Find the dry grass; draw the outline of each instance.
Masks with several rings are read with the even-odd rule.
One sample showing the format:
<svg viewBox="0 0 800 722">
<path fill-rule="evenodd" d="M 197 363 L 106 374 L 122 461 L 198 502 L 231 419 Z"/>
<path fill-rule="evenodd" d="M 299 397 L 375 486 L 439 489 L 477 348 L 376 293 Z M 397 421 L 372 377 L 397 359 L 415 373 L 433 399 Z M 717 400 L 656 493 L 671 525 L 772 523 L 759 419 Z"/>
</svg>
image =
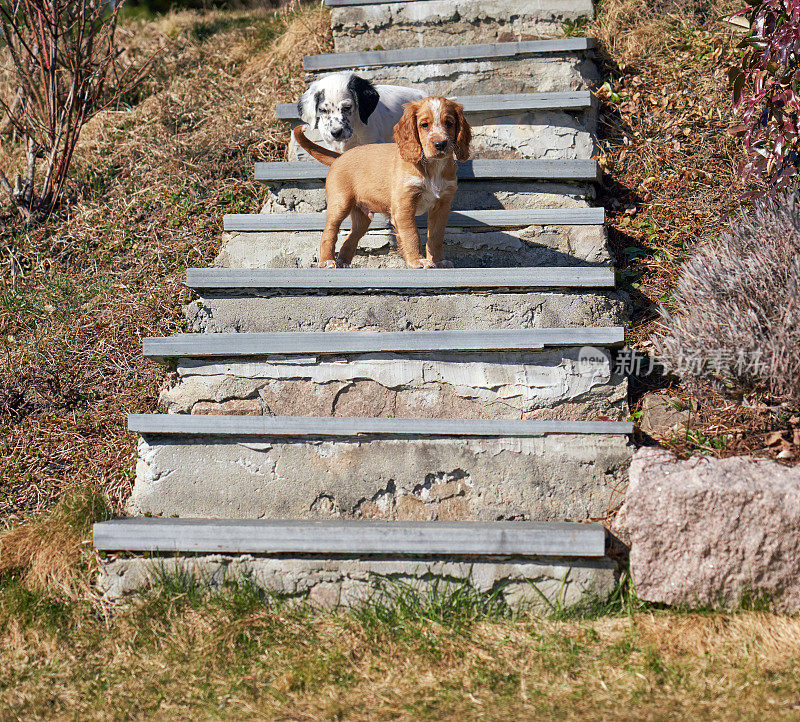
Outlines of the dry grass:
<svg viewBox="0 0 800 722">
<path fill-rule="evenodd" d="M 68 493 L 51 513 L 34 518 L 0 534 L 0 578 L 11 575 L 25 588 L 31 591 L 46 589 L 63 599 L 73 600 L 95 598 L 92 586 L 95 569 L 95 555 L 90 541 L 92 523 L 106 519 L 107 511 L 103 498 L 84 489 L 75 489 Z"/>
<path fill-rule="evenodd" d="M 461 718 L 631 720 L 792 718 L 799 706 L 800 620 L 755 612 L 721 615 L 680 615 L 660 613 L 561 621 L 526 618 L 484 620 L 463 624 L 411 615 L 382 620 L 372 615 L 316 614 L 280 607 L 267 608 L 251 591 L 239 589 L 208 597 L 190 589 L 167 589 L 105 618 L 80 605 L 65 605 L 7 586 L 0 598 L 0 705 L 3 716 L 16 719 L 46 716 L 92 719 L 142 718 L 325 719 L 448 719 Z"/>
<path fill-rule="evenodd" d="M 75 164 L 70 203 L 46 226 L 22 230 L 10 221 L 0 232 L 0 352 L 6 360 L 0 373 L 0 523 L 10 525 L 32 511 L 50 507 L 68 488 L 89 486 L 102 491 L 116 509 L 129 493 L 135 457 L 135 439 L 126 431 L 125 413 L 155 410 L 164 368 L 141 357 L 140 337 L 168 335 L 182 328 L 181 305 L 185 267 L 210 265 L 216 251 L 224 212 L 257 211 L 265 190 L 251 180 L 254 161 L 284 158 L 288 129 L 274 117 L 274 104 L 296 98 L 302 90 L 301 55 L 330 48 L 327 10 L 309 8 L 269 12 L 183 12 L 125 27 L 131 60 L 166 47 L 150 79 L 124 107 L 107 112 L 87 126 Z M 0 166 L 9 173 L 21 149 L 4 142 L 0 151 Z"/>
</svg>

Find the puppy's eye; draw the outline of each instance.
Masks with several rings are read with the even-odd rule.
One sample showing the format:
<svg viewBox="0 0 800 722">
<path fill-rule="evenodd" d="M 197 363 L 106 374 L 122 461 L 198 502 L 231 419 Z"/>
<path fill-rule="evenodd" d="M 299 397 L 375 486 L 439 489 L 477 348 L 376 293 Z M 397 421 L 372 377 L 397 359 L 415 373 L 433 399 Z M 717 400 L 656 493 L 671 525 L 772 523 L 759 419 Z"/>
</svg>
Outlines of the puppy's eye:
<svg viewBox="0 0 800 722">
<path fill-rule="evenodd" d="M 348 104 L 341 106 L 341 110 L 344 112 L 349 112 L 352 110 L 352 106 Z"/>
<path fill-rule="evenodd" d="M 429 123 L 427 122 L 423 122 L 419 124 L 421 128 L 426 129 L 429 127 Z"/>
<path fill-rule="evenodd" d="M 448 119 L 445 122 L 445 127 L 449 129 L 450 128 L 452 128 L 454 124 L 452 120 Z"/>
</svg>

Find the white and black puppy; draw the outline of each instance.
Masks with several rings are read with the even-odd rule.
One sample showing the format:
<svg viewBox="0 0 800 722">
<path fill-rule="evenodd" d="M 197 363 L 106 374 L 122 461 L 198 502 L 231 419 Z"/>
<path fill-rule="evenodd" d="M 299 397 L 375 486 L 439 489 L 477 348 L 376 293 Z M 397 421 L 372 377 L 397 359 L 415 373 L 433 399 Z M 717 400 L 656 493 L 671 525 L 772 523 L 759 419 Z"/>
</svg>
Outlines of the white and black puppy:
<svg viewBox="0 0 800 722">
<path fill-rule="evenodd" d="M 404 104 L 422 99 L 427 94 L 416 89 L 389 85 L 375 85 L 351 72 L 339 72 L 327 75 L 313 82 L 297 103 L 297 110 L 303 122 L 320 132 L 323 140 L 333 150 L 341 152 L 360 145 L 393 142 L 393 129 L 402 116 Z"/>
</svg>

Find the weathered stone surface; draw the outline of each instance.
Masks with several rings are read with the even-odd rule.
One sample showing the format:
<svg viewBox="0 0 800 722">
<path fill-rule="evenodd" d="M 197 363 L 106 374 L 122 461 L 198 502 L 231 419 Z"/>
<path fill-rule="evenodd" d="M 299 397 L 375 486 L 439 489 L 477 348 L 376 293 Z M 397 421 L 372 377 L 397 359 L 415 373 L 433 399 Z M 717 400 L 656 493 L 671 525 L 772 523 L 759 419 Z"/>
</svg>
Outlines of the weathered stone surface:
<svg viewBox="0 0 800 722">
<path fill-rule="evenodd" d="M 398 2 L 333 8 L 331 26 L 333 31 L 336 53 L 365 50 L 430 46 L 467 45 L 498 42 L 519 41 L 562 36 L 564 23 L 593 17 L 593 9 L 591 0 L 562 0 L 550 3 L 521 3 L 515 0 L 493 0 L 492 4 L 474 0 L 438 0 L 425 2 Z"/>
<path fill-rule="evenodd" d="M 529 159 L 585 159 L 593 157 L 598 152 L 595 138 L 597 112 L 592 108 L 579 113 L 569 113 L 559 110 L 470 113 L 468 118 L 473 132 L 471 148 L 473 158 Z M 310 156 L 296 144 L 292 136 L 289 143 L 288 160 L 312 160 Z M 307 127 L 305 134 L 316 142 L 322 141 L 319 132 Z"/>
<path fill-rule="evenodd" d="M 639 425 L 643 432 L 655 438 L 662 438 L 675 435 L 675 433 L 685 430 L 690 418 L 690 410 L 678 408 L 669 397 L 659 394 L 652 393 L 646 395 L 642 402 L 642 414 Z"/>
<path fill-rule="evenodd" d="M 556 92 L 589 89 L 601 79 L 596 66 L 591 59 L 592 52 L 567 53 L 501 59 L 485 59 L 468 62 L 459 60 L 451 62 L 363 67 L 352 67 L 354 72 L 379 84 L 393 84 L 418 87 L 433 95 L 484 95 L 510 93 Z M 317 74 L 309 74 L 310 81 L 331 71 L 321 71 Z"/>
<path fill-rule="evenodd" d="M 192 405 L 190 411 L 193 414 L 240 415 L 261 415 L 263 412 L 261 403 L 257 400 L 249 399 L 233 399 L 219 402 L 215 401 L 198 401 Z"/>
<path fill-rule="evenodd" d="M 539 328 L 614 326 L 624 325 L 629 299 L 622 291 L 596 292 L 444 293 L 390 293 L 311 295 L 282 295 L 255 292 L 233 295 L 205 293 L 184 309 L 192 332 L 257 332 L 357 330 L 380 331 Z"/>
<path fill-rule="evenodd" d="M 484 521 L 521 519 L 534 521 L 583 520 L 604 516 L 615 487 L 625 478 L 631 450 L 626 436 L 555 434 L 536 438 L 426 438 L 392 439 L 368 438 L 339 441 L 276 440 L 257 438 L 149 436 L 140 440 L 136 482 L 128 504 L 129 515 L 229 518 L 312 518 L 455 519 Z"/>
<path fill-rule="evenodd" d="M 515 181 L 461 181 L 452 206 L 453 211 L 468 210 L 559 208 L 579 208 L 588 206 L 595 197 L 594 186 L 588 185 L 557 183 Z M 268 184 L 267 195 L 261 213 L 308 212 L 322 212 L 326 210 L 326 198 L 323 181 L 313 182 L 272 182 Z"/>
<path fill-rule="evenodd" d="M 248 361 L 182 361 L 178 368 L 180 383 L 163 392 L 160 399 L 172 413 L 226 413 L 223 408 L 239 409 L 227 413 L 262 413 L 278 416 L 381 416 L 431 418 L 591 419 L 609 415 L 620 421 L 627 412 L 627 386 L 623 377 L 611 377 L 610 358 L 603 368 L 579 363 L 580 348 L 524 353 L 442 354 L 361 354 L 331 359 L 294 359 L 290 364 L 268 360 Z M 249 400 L 230 400 L 231 391 Z"/>
<path fill-rule="evenodd" d="M 605 227 L 588 226 L 531 226 L 525 229 L 507 230 L 450 228 L 446 231 L 443 248 L 445 257 L 459 267 L 497 267 L 610 265 L 612 261 Z M 316 231 L 290 232 L 271 232 L 232 232 L 224 234 L 221 250 L 215 262 L 216 266 L 232 268 L 305 268 L 317 266 L 321 233 Z M 404 268 L 405 264 L 397 251 L 395 238 L 388 229 L 368 232 L 361 240 L 353 262 L 354 267 L 371 268 Z M 421 229 L 421 243 L 424 244 L 425 229 Z"/>
<path fill-rule="evenodd" d="M 740 457 L 726 459 L 696 458 L 680 461 L 671 453 L 655 448 L 643 448 L 636 453 L 630 469 L 630 483 L 623 508 L 623 531 L 631 543 L 630 561 L 631 572 L 638 596 L 647 601 L 694 606 L 716 605 L 735 606 L 747 595 L 771 597 L 777 610 L 796 613 L 800 607 L 800 468 L 786 468 L 772 461 Z"/>
<path fill-rule="evenodd" d="M 423 594 L 435 584 L 454 587 L 469 583 L 477 592 L 496 593 L 512 609 L 529 609 L 546 613 L 551 609 L 543 597 L 553 605 L 569 606 L 593 598 L 606 599 L 615 585 L 615 565 L 609 559 L 511 558 L 501 560 L 455 557 L 451 559 L 409 558 L 334 558 L 322 559 L 310 557 L 278 558 L 246 555 L 236 556 L 210 555 L 177 557 L 101 559 L 98 585 L 107 598 L 116 599 L 126 594 L 144 589 L 166 575 L 189 574 L 212 587 L 228 582 L 250 582 L 271 593 L 321 608 L 354 607 L 372 599 L 383 598 L 401 585 L 412 586 Z"/>
</svg>

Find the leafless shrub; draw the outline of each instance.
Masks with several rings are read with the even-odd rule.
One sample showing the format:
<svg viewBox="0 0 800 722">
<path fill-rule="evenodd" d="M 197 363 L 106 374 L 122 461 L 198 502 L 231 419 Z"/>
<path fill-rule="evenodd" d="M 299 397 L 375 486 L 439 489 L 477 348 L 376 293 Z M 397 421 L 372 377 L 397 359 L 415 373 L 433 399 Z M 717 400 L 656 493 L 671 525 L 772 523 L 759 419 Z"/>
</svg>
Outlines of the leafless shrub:
<svg viewBox="0 0 800 722">
<path fill-rule="evenodd" d="M 18 90 L 10 104 L 0 98 L 0 106 L 6 113 L 5 123 L 12 123 L 26 141 L 27 168 L 24 175 L 17 175 L 13 186 L 4 173 L 0 170 L 0 183 L 24 218 L 28 220 L 37 215 L 49 215 L 62 193 L 76 145 L 83 127 L 93 116 L 110 105 L 141 81 L 153 58 L 136 69 L 131 65 L 120 72 L 116 61 L 120 53 L 115 42 L 117 16 L 123 3 L 118 2 L 112 10 L 104 0 L 0 0 L 0 28 L 13 64 Z M 38 159 L 43 160 L 43 178 L 37 193 L 34 178 Z"/>
<path fill-rule="evenodd" d="M 774 397 L 800 403 L 800 196 L 789 194 L 760 201 L 749 211 L 742 210 L 723 233 L 719 245 L 702 245 L 684 266 L 674 294 L 675 313 L 661 309 L 664 330 L 655 340 L 656 350 L 666 363 L 684 377 L 733 382 L 739 390 L 767 389 Z"/>
</svg>

